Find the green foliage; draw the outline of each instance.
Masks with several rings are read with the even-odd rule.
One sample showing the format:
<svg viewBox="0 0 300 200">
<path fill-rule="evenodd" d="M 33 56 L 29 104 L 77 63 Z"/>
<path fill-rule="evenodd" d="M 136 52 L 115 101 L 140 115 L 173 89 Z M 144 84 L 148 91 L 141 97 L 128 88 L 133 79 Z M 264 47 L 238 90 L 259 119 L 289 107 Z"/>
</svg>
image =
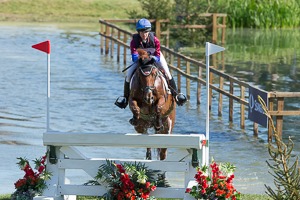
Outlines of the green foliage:
<svg viewBox="0 0 300 200">
<path fill-rule="evenodd" d="M 140 4 L 141 9 L 140 13 L 136 8 L 126 10 L 126 12 L 131 19 L 142 19 L 140 18 L 154 19 L 158 20 L 159 19 L 170 19 L 172 15 L 172 0 L 155 0 L 149 1 L 137 0 Z M 161 31 L 166 31 L 167 29 L 167 25 L 162 23 L 161 26 Z M 155 30 L 155 24 L 152 24 L 152 30 Z"/>
<path fill-rule="evenodd" d="M 127 13 L 130 17 L 131 18 L 139 19 L 139 18 L 158 19 L 169 19 L 172 15 L 171 11 L 172 9 L 172 1 L 170 0 L 156 0 L 148 1 L 138 0 L 139 4 L 140 3 L 142 10 L 141 12 L 138 12 L 136 8 L 129 10 L 126 11 Z"/>
<path fill-rule="evenodd" d="M 224 4 L 225 11 L 228 15 L 228 25 L 231 27 L 238 27 L 261 28 L 274 28 L 297 27 L 300 25 L 300 20 L 299 16 L 300 12 L 300 0 L 258 0 L 229 0 L 223 2 Z"/>
<path fill-rule="evenodd" d="M 204 17 L 199 17 L 199 14 L 207 11 L 210 7 L 209 1 L 203 0 L 175 0 L 175 4 L 173 8 L 174 15 L 173 24 L 180 25 L 205 25 L 211 23 L 211 19 Z M 195 45 L 193 46 L 201 45 L 207 38 L 211 30 L 204 29 L 178 28 L 180 29 L 172 29 L 171 37 L 176 38 L 177 42 L 177 46 L 188 46 Z"/>
</svg>

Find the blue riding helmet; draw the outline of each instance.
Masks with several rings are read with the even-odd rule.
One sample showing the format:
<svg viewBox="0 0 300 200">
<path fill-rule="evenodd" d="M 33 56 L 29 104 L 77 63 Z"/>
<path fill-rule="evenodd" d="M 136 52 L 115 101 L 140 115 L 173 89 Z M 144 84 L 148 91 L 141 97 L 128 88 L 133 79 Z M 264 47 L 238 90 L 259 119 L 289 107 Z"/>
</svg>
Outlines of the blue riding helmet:
<svg viewBox="0 0 300 200">
<path fill-rule="evenodd" d="M 141 30 L 146 31 L 151 31 L 151 25 L 150 21 L 144 18 L 143 18 L 139 20 L 136 25 L 136 30 L 139 31 L 143 31 Z"/>
</svg>

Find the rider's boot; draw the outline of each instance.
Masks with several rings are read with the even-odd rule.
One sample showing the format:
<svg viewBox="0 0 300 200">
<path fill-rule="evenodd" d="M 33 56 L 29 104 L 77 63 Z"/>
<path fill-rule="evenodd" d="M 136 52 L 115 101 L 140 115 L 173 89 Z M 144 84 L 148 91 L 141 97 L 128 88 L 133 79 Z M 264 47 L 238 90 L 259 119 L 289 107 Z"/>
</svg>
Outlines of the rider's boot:
<svg viewBox="0 0 300 200">
<path fill-rule="evenodd" d="M 115 105 L 122 109 L 125 109 L 126 108 L 128 104 L 129 93 L 130 91 L 129 84 L 125 79 L 124 86 L 124 96 L 122 96 L 118 97 L 115 103 Z"/>
<path fill-rule="evenodd" d="M 186 96 L 182 93 L 178 93 L 176 84 L 173 78 L 173 76 L 171 80 L 169 80 L 169 84 L 171 91 L 172 95 L 175 99 L 176 102 L 178 106 L 182 106 L 187 100 Z"/>
</svg>

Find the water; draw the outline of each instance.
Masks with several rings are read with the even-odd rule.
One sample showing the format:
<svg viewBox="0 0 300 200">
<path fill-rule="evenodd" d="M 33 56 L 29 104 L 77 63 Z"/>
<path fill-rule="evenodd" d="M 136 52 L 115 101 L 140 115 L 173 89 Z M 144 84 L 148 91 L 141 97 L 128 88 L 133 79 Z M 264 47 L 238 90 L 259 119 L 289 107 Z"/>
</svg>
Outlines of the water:
<svg viewBox="0 0 300 200">
<path fill-rule="evenodd" d="M 43 155 L 45 151 L 42 140 L 42 135 L 46 129 L 46 117 L 47 71 L 46 54 L 31 48 L 32 45 L 46 40 L 51 40 L 51 87 L 50 110 L 50 128 L 54 130 L 73 132 L 95 132 L 108 134 L 131 133 L 135 131 L 128 122 L 131 117 L 130 109 L 122 110 L 114 106 L 114 101 L 122 92 L 124 77 L 122 71 L 123 65 L 110 58 L 100 54 L 99 43 L 99 36 L 97 30 L 91 31 L 75 28 L 77 29 L 62 28 L 55 25 L 19 24 L 8 25 L 1 23 L 0 46 L 0 152 L 2 161 L 0 165 L 0 194 L 12 193 L 14 189 L 14 182 L 23 175 L 16 165 L 17 157 L 25 157 L 32 160 Z M 211 132 L 210 155 L 218 162 L 230 162 L 237 166 L 234 182 L 239 192 L 246 193 L 265 193 L 264 184 L 271 184 L 272 180 L 265 162 L 268 158 L 265 129 L 260 129 L 259 138 L 252 137 L 251 126 L 242 131 L 238 124 L 230 124 L 227 119 L 228 114 L 226 110 L 222 118 L 212 113 L 210 128 Z M 205 133 L 205 103 L 200 106 L 196 106 L 196 98 L 192 96 L 191 101 L 182 107 L 177 107 L 177 122 L 174 129 L 174 133 Z M 86 151 L 90 156 L 97 155 L 102 149 L 93 148 Z M 124 155 L 139 153 L 133 150 L 123 150 Z M 195 94 L 196 86 L 193 82 L 191 95 Z M 109 153 L 116 156 L 119 152 L 119 148 Z"/>
</svg>

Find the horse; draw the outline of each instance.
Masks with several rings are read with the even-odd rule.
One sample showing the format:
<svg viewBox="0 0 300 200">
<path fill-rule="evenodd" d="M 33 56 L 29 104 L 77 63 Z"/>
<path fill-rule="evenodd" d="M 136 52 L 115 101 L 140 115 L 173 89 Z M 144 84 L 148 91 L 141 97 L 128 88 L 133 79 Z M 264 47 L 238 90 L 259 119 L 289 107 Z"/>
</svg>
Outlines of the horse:
<svg viewBox="0 0 300 200">
<path fill-rule="evenodd" d="M 156 134 L 171 134 L 173 130 L 175 122 L 176 112 L 176 105 L 175 100 L 172 95 L 168 87 L 167 80 L 157 66 L 151 61 L 147 52 L 141 49 L 137 49 L 139 55 L 137 68 L 132 77 L 130 84 L 130 93 L 128 101 L 130 109 L 134 117 L 130 120 L 131 126 L 132 124 L 137 132 L 143 134 L 147 134 L 149 128 L 154 128 Z M 159 159 L 162 160 L 166 159 L 167 149 L 165 148 L 159 148 L 157 151 L 159 155 Z M 147 148 L 146 155 L 146 159 L 151 160 L 151 148 Z"/>
</svg>

